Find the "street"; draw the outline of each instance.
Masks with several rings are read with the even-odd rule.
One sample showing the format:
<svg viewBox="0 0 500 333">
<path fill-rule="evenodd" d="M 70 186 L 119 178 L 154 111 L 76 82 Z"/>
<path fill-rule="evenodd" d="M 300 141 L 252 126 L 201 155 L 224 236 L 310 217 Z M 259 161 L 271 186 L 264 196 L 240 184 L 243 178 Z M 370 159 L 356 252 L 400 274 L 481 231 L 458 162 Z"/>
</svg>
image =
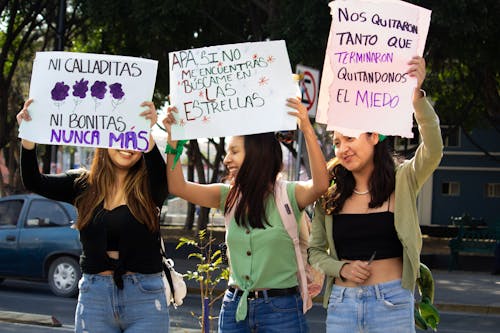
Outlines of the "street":
<svg viewBox="0 0 500 333">
<path fill-rule="evenodd" d="M 72 332 L 74 328 L 73 319 L 76 300 L 54 296 L 50 291 L 47 284 L 22 281 L 6 280 L 0 286 L 0 311 L 7 311 L 33 313 L 53 316 L 62 323 L 62 327 L 50 327 L 34 325 L 0 322 L 0 333 L 8 333 L 12 332 L 23 333 Z M 446 312 L 441 314 L 441 323 L 437 332 L 450 333 L 473 333 L 477 332 L 488 333 L 498 332 L 500 325 L 500 315 L 477 314 L 453 312 Z M 199 297 L 195 295 L 188 295 L 183 305 L 177 309 L 171 308 L 170 315 L 172 332 L 196 332 L 199 326 L 196 319 L 192 316 L 190 312 L 199 313 Z M 325 312 L 320 304 L 316 304 L 307 314 L 308 322 L 312 333 L 324 332 Z M 217 314 L 220 304 L 217 304 L 213 309 L 213 315 Z M 189 330 L 180 330 L 181 327 Z"/>
</svg>

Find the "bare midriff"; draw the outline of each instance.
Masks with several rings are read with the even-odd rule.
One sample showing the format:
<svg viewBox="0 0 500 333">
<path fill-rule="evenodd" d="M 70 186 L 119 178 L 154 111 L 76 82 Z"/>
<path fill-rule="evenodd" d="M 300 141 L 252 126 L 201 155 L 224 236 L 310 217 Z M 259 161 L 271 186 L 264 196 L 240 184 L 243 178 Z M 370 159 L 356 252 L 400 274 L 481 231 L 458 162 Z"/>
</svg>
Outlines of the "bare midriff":
<svg viewBox="0 0 500 333">
<path fill-rule="evenodd" d="M 117 251 L 107 251 L 107 255 L 111 258 L 117 260 L 119 259 L 119 252 Z M 114 273 L 114 271 L 112 270 L 108 270 L 97 273 L 100 275 L 113 275 Z M 127 271 L 125 274 L 133 274 L 134 272 Z"/>
<path fill-rule="evenodd" d="M 403 278 L 402 277 L 403 264 L 401 256 L 396 258 L 390 258 L 386 259 L 374 260 L 370 265 L 371 271 L 371 275 L 361 284 L 356 283 L 351 281 L 343 281 L 339 278 L 335 278 L 335 284 L 340 286 L 349 287 L 353 287 L 366 286 L 378 284 L 395 280 Z"/>
</svg>

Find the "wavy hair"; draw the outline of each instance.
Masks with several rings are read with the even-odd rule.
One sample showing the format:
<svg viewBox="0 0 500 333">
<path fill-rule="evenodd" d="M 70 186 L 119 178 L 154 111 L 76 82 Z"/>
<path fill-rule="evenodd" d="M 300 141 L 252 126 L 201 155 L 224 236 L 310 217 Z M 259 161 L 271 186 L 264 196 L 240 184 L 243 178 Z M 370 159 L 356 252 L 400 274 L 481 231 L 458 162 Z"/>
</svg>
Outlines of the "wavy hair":
<svg viewBox="0 0 500 333">
<path fill-rule="evenodd" d="M 373 208 L 380 207 L 386 201 L 395 189 L 395 157 L 392 156 L 388 149 L 387 140 L 375 144 L 373 160 L 374 164 L 374 169 L 370 178 L 369 183 L 371 198 L 368 207 Z M 339 213 L 342 209 L 346 200 L 352 195 L 356 184 L 353 174 L 339 163 L 337 158 L 335 157 L 328 162 L 328 167 L 331 185 L 325 194 L 321 197 L 322 207 L 327 215 Z"/>
<path fill-rule="evenodd" d="M 81 186 L 85 190 L 75 199 L 75 205 L 79 213 L 79 217 L 75 225 L 76 229 L 81 230 L 91 222 L 94 217 L 94 213 L 98 206 L 103 203 L 106 197 L 113 188 L 116 178 L 116 174 L 115 167 L 106 149 L 98 148 L 95 151 L 91 166 L 89 171 L 83 173 L 75 182 Z M 146 225 L 151 232 L 157 231 L 159 226 L 157 215 L 157 209 L 150 194 L 149 181 L 144 159 L 142 156 L 129 170 L 124 183 L 124 190 L 126 194 L 126 203 L 132 214 L 137 220 Z"/>
<path fill-rule="evenodd" d="M 282 159 L 282 151 L 281 146 L 274 133 L 264 133 L 260 134 L 248 135 L 243 137 L 244 141 L 245 157 L 241 166 L 234 180 L 233 186 L 229 192 L 225 205 L 225 209 L 226 215 L 235 205 L 235 217 L 236 223 L 240 226 L 249 226 L 253 228 L 265 228 L 265 224 L 269 225 L 266 215 L 265 206 L 265 202 L 271 192 L 273 192 L 276 179 L 283 166 Z"/>
</svg>

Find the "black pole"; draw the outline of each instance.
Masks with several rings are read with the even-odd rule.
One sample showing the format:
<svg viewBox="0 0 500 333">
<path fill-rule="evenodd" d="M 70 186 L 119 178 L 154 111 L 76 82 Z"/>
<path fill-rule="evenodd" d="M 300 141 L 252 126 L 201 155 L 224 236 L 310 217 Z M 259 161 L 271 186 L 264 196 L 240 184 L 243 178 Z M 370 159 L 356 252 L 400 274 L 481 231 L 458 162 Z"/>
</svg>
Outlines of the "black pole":
<svg viewBox="0 0 500 333">
<path fill-rule="evenodd" d="M 63 51 L 64 49 L 64 38 L 65 26 L 66 4 L 66 0 L 60 0 L 59 3 L 59 7 L 57 24 L 56 29 L 56 40 L 55 51 Z"/>
<path fill-rule="evenodd" d="M 64 40 L 65 24 L 66 4 L 66 0 L 59 0 L 59 8 L 57 17 L 56 30 L 56 41 L 54 49 L 56 51 L 64 51 Z M 57 159 L 58 147 L 54 145 L 51 145 L 51 165 L 50 169 L 51 173 L 57 173 Z"/>
</svg>

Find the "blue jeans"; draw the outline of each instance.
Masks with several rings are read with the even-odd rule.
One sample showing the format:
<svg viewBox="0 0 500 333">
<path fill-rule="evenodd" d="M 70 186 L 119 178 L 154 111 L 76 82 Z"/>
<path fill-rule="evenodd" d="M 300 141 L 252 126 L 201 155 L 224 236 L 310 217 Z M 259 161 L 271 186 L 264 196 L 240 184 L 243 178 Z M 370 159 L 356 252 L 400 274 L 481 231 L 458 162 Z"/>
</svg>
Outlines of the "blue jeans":
<svg viewBox="0 0 500 333">
<path fill-rule="evenodd" d="M 120 333 L 169 332 L 169 313 L 166 302 L 166 298 L 161 273 L 153 274 L 138 274 L 123 274 L 124 288 L 120 290 L 116 286 L 111 275 L 83 274 L 79 284 L 80 291 L 75 316 L 75 333 Z"/>
<path fill-rule="evenodd" d="M 326 328 L 326 332 L 343 333 L 366 332 L 372 333 L 383 332 L 415 333 L 414 314 L 414 297 L 412 292 L 401 287 L 401 279 L 370 286 L 364 286 L 352 288 L 334 285 L 329 301 L 327 315 Z"/>
<path fill-rule="evenodd" d="M 302 309 L 303 303 L 300 294 L 275 297 L 265 297 L 254 299 L 248 299 L 248 308 L 247 317 L 243 321 L 236 322 L 236 311 L 240 297 L 228 290 L 226 290 L 219 317 L 218 330 L 221 333 L 238 333 L 242 332 L 273 333 L 299 333 L 308 332 L 308 326 Z"/>
</svg>

